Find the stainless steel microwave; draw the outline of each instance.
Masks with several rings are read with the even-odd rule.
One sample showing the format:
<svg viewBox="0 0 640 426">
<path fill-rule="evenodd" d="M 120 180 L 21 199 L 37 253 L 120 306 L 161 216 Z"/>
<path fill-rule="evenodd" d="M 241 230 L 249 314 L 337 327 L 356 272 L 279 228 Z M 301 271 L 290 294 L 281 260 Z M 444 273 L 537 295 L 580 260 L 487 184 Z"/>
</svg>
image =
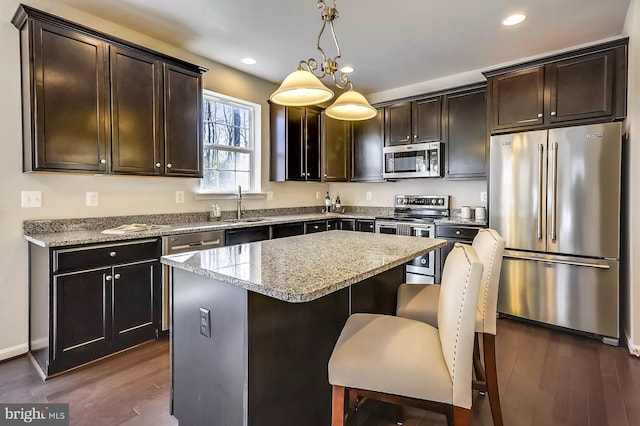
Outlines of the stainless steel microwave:
<svg viewBox="0 0 640 426">
<path fill-rule="evenodd" d="M 405 145 L 389 146 L 383 148 L 384 164 L 383 178 L 409 178 L 432 177 L 443 177 L 443 163 L 442 159 L 443 155 L 444 145 L 439 142 L 426 143 Z"/>
</svg>

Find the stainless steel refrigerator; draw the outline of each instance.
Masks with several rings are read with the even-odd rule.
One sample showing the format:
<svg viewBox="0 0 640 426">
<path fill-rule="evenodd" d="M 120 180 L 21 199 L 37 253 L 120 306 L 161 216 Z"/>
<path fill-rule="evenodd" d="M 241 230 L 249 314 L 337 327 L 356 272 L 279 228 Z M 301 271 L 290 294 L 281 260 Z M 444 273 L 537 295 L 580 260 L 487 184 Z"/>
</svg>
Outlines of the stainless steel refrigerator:
<svg viewBox="0 0 640 426">
<path fill-rule="evenodd" d="M 606 343 L 617 345 L 619 336 L 619 271 L 620 239 L 621 123 L 607 123 L 495 136 L 491 137 L 489 226 L 497 230 L 507 241 L 499 289 L 498 312 L 596 335 Z"/>
</svg>

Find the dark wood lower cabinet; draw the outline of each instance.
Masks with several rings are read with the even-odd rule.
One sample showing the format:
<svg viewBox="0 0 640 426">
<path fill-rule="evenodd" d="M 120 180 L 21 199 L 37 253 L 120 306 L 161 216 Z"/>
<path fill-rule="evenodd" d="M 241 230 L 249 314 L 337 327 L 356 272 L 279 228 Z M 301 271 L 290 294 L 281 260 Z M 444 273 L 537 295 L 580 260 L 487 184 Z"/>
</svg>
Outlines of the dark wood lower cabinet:
<svg viewBox="0 0 640 426">
<path fill-rule="evenodd" d="M 225 238 L 225 245 L 228 246 L 239 244 L 249 243 L 258 241 L 267 240 L 270 238 L 270 232 L 269 227 L 250 227 L 252 228 L 230 230 L 226 231 Z"/>
<path fill-rule="evenodd" d="M 45 248 L 31 244 L 29 248 L 30 268 L 30 352 L 40 367 L 44 376 L 48 377 L 69 369 L 154 338 L 158 335 L 161 325 L 161 266 L 159 260 L 161 249 L 159 238 L 143 240 L 60 248 Z M 75 258 L 76 262 L 64 262 L 69 258 Z"/>
</svg>

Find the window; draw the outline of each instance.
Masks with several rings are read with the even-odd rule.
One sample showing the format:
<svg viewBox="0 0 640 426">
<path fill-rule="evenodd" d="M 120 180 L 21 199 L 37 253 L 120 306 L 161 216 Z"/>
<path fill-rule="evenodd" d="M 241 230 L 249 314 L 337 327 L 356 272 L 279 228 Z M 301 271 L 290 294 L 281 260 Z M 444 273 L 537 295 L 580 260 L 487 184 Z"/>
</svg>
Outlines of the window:
<svg viewBox="0 0 640 426">
<path fill-rule="evenodd" d="M 205 90 L 203 96 L 203 175 L 200 186 L 202 192 L 236 192 L 240 185 L 243 191 L 252 192 L 260 192 L 260 105 L 232 98 Z"/>
</svg>

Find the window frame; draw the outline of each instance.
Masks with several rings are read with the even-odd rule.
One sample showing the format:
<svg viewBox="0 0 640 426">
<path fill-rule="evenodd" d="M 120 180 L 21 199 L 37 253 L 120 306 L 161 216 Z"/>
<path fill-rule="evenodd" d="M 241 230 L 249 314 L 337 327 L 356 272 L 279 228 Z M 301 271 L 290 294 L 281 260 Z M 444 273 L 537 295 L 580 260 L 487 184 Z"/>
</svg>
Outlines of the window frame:
<svg viewBox="0 0 640 426">
<path fill-rule="evenodd" d="M 262 194 L 261 164 L 262 160 L 261 153 L 261 126 L 262 116 L 261 105 L 256 103 L 233 97 L 209 90 L 203 88 L 203 110 L 205 101 L 211 100 L 234 106 L 238 106 L 249 110 L 249 144 L 251 148 L 246 148 L 213 144 L 209 144 L 204 139 L 204 119 L 202 123 L 203 141 L 202 147 L 203 165 L 203 173 L 205 172 L 204 155 L 206 149 L 213 149 L 230 152 L 250 153 L 250 182 L 251 188 L 248 190 L 243 187 L 243 193 L 250 194 Z M 203 184 L 204 178 L 200 178 L 198 194 L 222 195 L 231 194 L 236 194 L 238 191 L 220 190 L 212 188 L 203 188 Z"/>
</svg>

